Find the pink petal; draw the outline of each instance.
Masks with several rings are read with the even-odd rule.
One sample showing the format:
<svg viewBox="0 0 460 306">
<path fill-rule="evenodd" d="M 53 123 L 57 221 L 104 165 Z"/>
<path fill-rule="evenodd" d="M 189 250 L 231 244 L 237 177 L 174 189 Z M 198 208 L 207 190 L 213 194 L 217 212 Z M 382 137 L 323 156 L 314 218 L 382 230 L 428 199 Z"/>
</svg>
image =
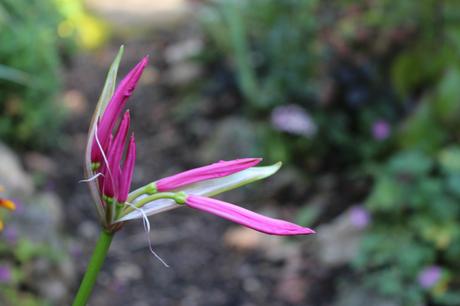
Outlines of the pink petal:
<svg viewBox="0 0 460 306">
<path fill-rule="evenodd" d="M 131 184 L 134 169 L 136 154 L 136 148 L 134 134 L 131 137 L 125 161 L 124 162 L 123 168 L 121 176 L 120 186 L 120 190 L 117 198 L 118 202 L 122 203 L 126 201 Z"/>
<path fill-rule="evenodd" d="M 206 180 L 224 177 L 257 165 L 262 159 L 260 158 L 243 158 L 245 159 L 240 159 L 228 161 L 222 161 L 205 166 L 193 169 L 165 178 L 158 180 L 156 183 L 157 190 L 161 192 L 165 191 L 174 190 L 183 186 Z"/>
<path fill-rule="evenodd" d="M 129 111 L 126 111 L 121 122 L 117 132 L 114 139 L 112 147 L 109 152 L 109 160 L 108 160 L 110 168 L 114 168 L 120 165 L 120 164 L 124 150 L 127 137 L 127 133 L 130 125 L 130 116 Z"/>
<path fill-rule="evenodd" d="M 124 150 L 126 140 L 127 132 L 129 128 L 130 120 L 129 112 L 127 111 L 123 117 L 119 127 L 116 135 L 113 141 L 108 150 L 108 155 L 107 157 L 108 165 L 106 165 L 104 160 L 104 176 L 103 193 L 107 196 L 112 197 L 116 196 L 119 189 L 120 178 L 121 174 L 120 164 Z"/>
<path fill-rule="evenodd" d="M 98 125 L 97 135 L 100 143 L 104 149 L 107 148 L 108 138 L 111 133 L 120 114 L 125 105 L 127 100 L 131 95 L 135 88 L 141 76 L 144 69 L 148 63 L 148 58 L 144 57 L 125 77 L 120 83 L 105 110 Z M 102 159 L 100 150 L 95 139 L 92 146 L 91 157 L 91 162 L 101 162 Z"/>
<path fill-rule="evenodd" d="M 261 232 L 274 235 L 306 235 L 316 233 L 313 230 L 282 220 L 267 217 L 256 213 L 235 205 L 214 199 L 198 196 L 191 195 L 186 197 L 185 203 L 190 207 L 216 215 L 234 222 Z"/>
</svg>

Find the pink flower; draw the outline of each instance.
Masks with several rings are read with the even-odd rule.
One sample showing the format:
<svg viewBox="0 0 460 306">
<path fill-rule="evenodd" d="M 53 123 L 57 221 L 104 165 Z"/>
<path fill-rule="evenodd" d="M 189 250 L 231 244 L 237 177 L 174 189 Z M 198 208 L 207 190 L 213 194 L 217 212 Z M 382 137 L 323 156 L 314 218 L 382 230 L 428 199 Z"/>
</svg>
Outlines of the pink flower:
<svg viewBox="0 0 460 306">
<path fill-rule="evenodd" d="M 116 73 L 123 49 L 121 49 L 109 72 L 103 92 L 97 106 L 91 126 L 87 144 L 85 168 L 93 197 L 96 202 L 100 218 L 105 226 L 109 227 L 116 217 L 118 206 L 125 203 L 127 199 L 132 179 L 136 154 L 136 148 L 134 134 L 128 137 L 128 133 L 130 125 L 130 114 L 128 110 L 122 113 L 128 99 L 134 90 L 148 61 L 146 56 L 128 73 L 115 90 Z M 125 150 L 127 151 L 125 158 L 123 158 Z"/>
<path fill-rule="evenodd" d="M 108 104 L 100 119 L 98 117 L 97 132 L 97 137 L 94 138 L 91 151 L 91 161 L 94 163 L 103 163 L 101 146 L 103 150 L 107 150 L 110 136 L 116 123 L 119 118 L 122 111 L 126 104 L 127 100 L 131 95 L 136 87 L 137 84 L 144 69 L 148 63 L 148 58 L 144 57 L 126 76 L 120 83 Z M 100 145 L 96 144 L 99 139 Z"/>
<path fill-rule="evenodd" d="M 369 224 L 371 220 L 371 217 L 369 211 L 365 209 L 365 208 L 359 205 L 358 205 L 351 208 L 349 214 L 350 220 L 353 225 L 358 229 L 362 229 L 366 228 Z"/>
<path fill-rule="evenodd" d="M 206 180 L 218 178 L 227 176 L 257 165 L 263 159 L 259 158 L 245 158 L 228 161 L 221 161 L 205 166 L 182 172 L 178 174 L 158 180 L 156 183 L 157 190 L 161 192 L 166 191 L 174 190 L 187 185 Z"/>
<path fill-rule="evenodd" d="M 383 120 L 379 120 L 374 123 L 372 128 L 372 132 L 374 139 L 379 140 L 384 140 L 390 136 L 391 131 L 391 127 L 387 121 Z"/>
<path fill-rule="evenodd" d="M 0 283 L 7 283 L 11 282 L 12 278 L 12 273 L 10 267 L 5 265 L 1 265 L 3 266 L 0 266 Z"/>
<path fill-rule="evenodd" d="M 132 93 L 147 63 L 147 58 L 143 58 L 126 76 L 115 90 L 116 75 L 122 52 L 122 48 L 110 69 L 91 124 L 86 153 L 85 167 L 91 192 L 97 205 L 98 213 L 104 227 L 110 231 L 117 231 L 124 221 L 141 218 L 145 220 L 148 216 L 186 205 L 190 207 L 208 212 L 265 233 L 276 235 L 302 235 L 315 233 L 314 231 L 288 222 L 263 216 L 232 204 L 209 198 L 213 196 L 265 178 L 277 172 L 282 163 L 261 167 L 255 167 L 263 159 L 259 158 L 247 158 L 224 161 L 193 169 L 155 181 L 130 192 L 136 154 L 135 135 L 128 136 L 130 124 L 130 111 L 122 113 L 128 98 Z M 125 150 L 127 155 L 123 158 Z"/>
<path fill-rule="evenodd" d="M 438 266 L 433 266 L 435 265 L 424 268 L 419 274 L 418 277 L 418 282 L 421 287 L 427 289 L 431 288 L 436 285 L 439 280 L 440 280 L 442 273 L 441 268 Z"/>
<path fill-rule="evenodd" d="M 267 217 L 248 210 L 244 208 L 229 203 L 214 199 L 200 196 L 189 195 L 185 197 L 184 201 L 187 206 L 216 215 L 242 225 L 267 234 L 276 235 L 306 235 L 315 233 L 313 230 L 282 220 Z"/>
</svg>

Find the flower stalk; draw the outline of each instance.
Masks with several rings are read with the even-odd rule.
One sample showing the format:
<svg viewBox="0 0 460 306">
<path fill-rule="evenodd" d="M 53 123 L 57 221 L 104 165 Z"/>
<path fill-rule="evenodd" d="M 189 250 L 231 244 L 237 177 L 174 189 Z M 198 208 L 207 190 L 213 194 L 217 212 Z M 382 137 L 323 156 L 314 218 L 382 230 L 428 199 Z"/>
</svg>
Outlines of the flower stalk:
<svg viewBox="0 0 460 306">
<path fill-rule="evenodd" d="M 98 240 L 84 276 L 74 300 L 72 306 L 83 306 L 87 305 L 88 300 L 90 296 L 97 279 L 98 274 L 104 262 L 112 241 L 114 233 L 110 233 L 104 230 L 102 230 Z"/>
</svg>

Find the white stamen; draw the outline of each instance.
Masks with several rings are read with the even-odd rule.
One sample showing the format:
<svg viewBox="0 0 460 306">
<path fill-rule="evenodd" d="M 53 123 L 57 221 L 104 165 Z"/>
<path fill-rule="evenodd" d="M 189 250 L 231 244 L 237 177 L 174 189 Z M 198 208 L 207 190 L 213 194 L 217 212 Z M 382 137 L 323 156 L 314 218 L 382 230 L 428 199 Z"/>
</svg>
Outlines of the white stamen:
<svg viewBox="0 0 460 306">
<path fill-rule="evenodd" d="M 144 229 L 147 236 L 149 248 L 150 252 L 155 256 L 155 258 L 159 260 L 165 267 L 170 268 L 170 267 L 153 249 L 150 234 L 150 223 L 147 216 L 143 210 L 137 207 L 131 203 L 126 202 L 123 204 L 125 204 L 140 212 L 142 215 Z"/>
<path fill-rule="evenodd" d="M 112 174 L 112 172 L 109 166 L 108 159 L 103 149 L 98 137 L 98 126 L 96 123 L 95 127 L 95 131 L 94 136 L 97 144 L 101 152 L 103 159 L 104 162 L 107 168 L 111 182 L 112 182 L 112 186 L 114 186 L 114 178 Z M 118 196 L 118 190 L 115 189 L 114 192 L 114 196 L 112 197 L 117 198 Z M 100 186 L 101 189 L 103 189 L 103 186 Z"/>
<path fill-rule="evenodd" d="M 91 182 L 93 181 L 100 176 L 104 176 L 103 174 L 99 172 L 100 173 L 98 173 L 87 179 L 82 179 L 78 181 L 80 183 Z"/>
</svg>

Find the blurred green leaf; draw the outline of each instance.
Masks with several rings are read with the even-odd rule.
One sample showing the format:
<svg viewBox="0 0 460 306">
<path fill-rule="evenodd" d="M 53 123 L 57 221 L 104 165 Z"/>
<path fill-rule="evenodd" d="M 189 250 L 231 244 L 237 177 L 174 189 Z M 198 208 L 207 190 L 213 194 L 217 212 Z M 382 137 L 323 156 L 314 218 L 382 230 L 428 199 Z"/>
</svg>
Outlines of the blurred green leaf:
<svg viewBox="0 0 460 306">
<path fill-rule="evenodd" d="M 410 174 L 416 176 L 421 176 L 427 174 L 431 170 L 433 166 L 433 162 L 428 156 L 423 153 L 419 151 L 403 151 L 394 156 L 390 161 L 388 165 L 391 172 L 397 174 Z"/>
<path fill-rule="evenodd" d="M 448 124 L 457 123 L 460 115 L 460 70 L 455 67 L 451 67 L 444 75 L 440 81 L 439 85 L 438 85 L 434 99 L 434 111 L 441 121 Z"/>
<path fill-rule="evenodd" d="M 3 65 L 0 64 L 0 80 L 5 80 L 13 82 L 20 84 L 25 85 L 29 82 L 29 76 L 25 73 L 17 69 L 16 69 Z"/>
<path fill-rule="evenodd" d="M 440 164 L 444 171 L 448 173 L 460 173 L 460 146 L 452 146 L 444 149 L 439 152 L 438 159 Z"/>
<path fill-rule="evenodd" d="M 407 118 L 398 134 L 398 142 L 403 149 L 408 149 L 419 148 L 429 153 L 433 153 L 440 149 L 440 148 L 445 141 L 447 137 L 445 130 L 439 123 L 434 116 L 431 104 L 432 104 L 431 98 L 427 96 L 421 100 L 416 110 Z"/>
</svg>

